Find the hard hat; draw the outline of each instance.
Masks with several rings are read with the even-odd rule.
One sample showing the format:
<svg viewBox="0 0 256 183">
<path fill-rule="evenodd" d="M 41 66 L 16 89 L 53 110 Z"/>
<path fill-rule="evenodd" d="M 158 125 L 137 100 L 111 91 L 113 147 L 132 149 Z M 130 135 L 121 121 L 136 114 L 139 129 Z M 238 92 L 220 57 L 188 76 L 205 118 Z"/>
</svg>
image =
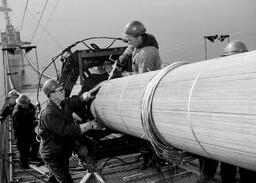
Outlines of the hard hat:
<svg viewBox="0 0 256 183">
<path fill-rule="evenodd" d="M 47 96 L 52 92 L 56 90 L 55 89 L 59 87 L 59 84 L 57 80 L 53 79 L 48 79 L 48 81 L 47 79 L 43 85 L 43 89 L 42 87 L 44 94 L 45 92 L 46 97 Z"/>
<path fill-rule="evenodd" d="M 235 40 L 236 41 L 232 41 L 228 43 L 224 49 L 224 54 L 223 52 L 222 56 L 228 56 L 234 54 L 245 52 L 247 52 L 248 51 L 246 46 L 243 42 Z"/>
<path fill-rule="evenodd" d="M 14 89 L 13 88 L 10 92 L 9 90 L 8 97 L 16 97 L 16 99 L 19 95 L 18 92 Z"/>
<path fill-rule="evenodd" d="M 22 94 L 16 99 L 16 103 L 20 105 L 26 105 L 30 103 L 31 101 L 26 95 Z"/>
<path fill-rule="evenodd" d="M 135 20 L 133 21 L 132 21 L 125 26 L 124 33 L 127 35 L 136 36 L 144 34 L 146 32 L 146 28 L 144 26 L 140 21 Z"/>
<path fill-rule="evenodd" d="M 88 155 L 88 149 L 85 145 L 81 145 L 78 149 L 77 153 L 79 154 L 77 155 L 84 156 Z"/>
</svg>

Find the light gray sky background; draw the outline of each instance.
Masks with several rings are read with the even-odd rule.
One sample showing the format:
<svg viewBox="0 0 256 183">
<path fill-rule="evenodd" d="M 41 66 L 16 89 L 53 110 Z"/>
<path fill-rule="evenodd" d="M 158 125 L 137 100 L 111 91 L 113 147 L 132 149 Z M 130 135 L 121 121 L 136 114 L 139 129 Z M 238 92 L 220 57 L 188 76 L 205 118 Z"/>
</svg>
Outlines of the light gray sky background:
<svg viewBox="0 0 256 183">
<path fill-rule="evenodd" d="M 130 21 L 135 19 L 143 22 L 147 29 L 147 32 L 154 34 L 159 43 L 161 57 L 164 63 L 170 63 L 176 61 L 184 60 L 192 62 L 204 59 L 204 36 L 218 34 L 230 34 L 230 40 L 234 39 L 244 41 L 250 50 L 256 50 L 256 0 L 49 0 L 42 18 L 41 23 L 32 41 L 32 45 L 36 45 L 38 49 L 40 67 L 47 65 L 53 56 L 57 55 L 62 49 L 79 40 L 93 36 L 102 36 L 121 37 L 124 26 Z M 29 0 L 27 10 L 21 32 L 21 37 L 23 41 L 31 41 L 37 23 L 47 0 Z M 10 12 L 11 22 L 18 31 L 20 29 L 25 6 L 27 0 L 8 0 L 8 6 L 14 11 Z M 207 40 L 208 58 L 218 57 L 227 43 L 227 40 L 224 42 L 217 41 L 212 43 Z M 5 31 L 5 22 L 3 12 L 0 15 L 0 27 L 1 31 Z M 102 46 L 110 42 L 105 39 Z"/>
</svg>

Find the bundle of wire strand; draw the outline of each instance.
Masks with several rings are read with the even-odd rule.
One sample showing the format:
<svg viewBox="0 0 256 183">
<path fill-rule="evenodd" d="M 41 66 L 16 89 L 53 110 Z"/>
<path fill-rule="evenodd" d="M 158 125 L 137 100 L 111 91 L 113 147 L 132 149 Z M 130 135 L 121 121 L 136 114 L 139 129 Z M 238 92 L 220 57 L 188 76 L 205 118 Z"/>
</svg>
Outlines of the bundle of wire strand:
<svg viewBox="0 0 256 183">
<path fill-rule="evenodd" d="M 177 157 L 173 152 L 173 147 L 168 144 L 168 143 L 162 136 L 159 132 L 154 121 L 152 113 L 152 103 L 154 98 L 154 94 L 160 81 L 171 71 L 178 67 L 188 63 L 182 62 L 176 62 L 166 67 L 156 74 L 148 84 L 144 93 L 142 101 L 141 120 L 144 132 L 148 140 L 151 144 L 153 148 L 156 153 L 160 158 L 169 159 L 177 159 Z"/>
</svg>

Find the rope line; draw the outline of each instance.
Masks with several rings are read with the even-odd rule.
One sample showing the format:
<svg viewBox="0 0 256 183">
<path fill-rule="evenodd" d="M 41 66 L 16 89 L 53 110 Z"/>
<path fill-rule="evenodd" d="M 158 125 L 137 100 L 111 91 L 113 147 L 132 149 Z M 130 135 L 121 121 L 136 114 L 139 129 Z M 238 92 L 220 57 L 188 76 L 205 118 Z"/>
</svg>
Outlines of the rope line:
<svg viewBox="0 0 256 183">
<path fill-rule="evenodd" d="M 142 126 L 146 136 L 149 141 L 153 147 L 157 155 L 161 158 L 167 159 L 172 158 L 176 158 L 178 157 L 170 153 L 173 148 L 162 136 L 159 132 L 154 121 L 152 114 L 152 103 L 155 91 L 156 91 L 158 85 L 163 78 L 171 71 L 178 67 L 188 63 L 182 62 L 176 62 L 166 67 L 156 74 L 148 84 L 144 93 L 142 101 L 141 116 Z"/>
<path fill-rule="evenodd" d="M 25 59 L 35 72 L 43 75 L 45 78 L 50 79 L 55 79 L 55 78 L 49 75 L 43 73 L 39 70 L 36 68 L 37 67 L 33 65 L 33 64 L 29 59 L 26 54 L 23 54 Z"/>
<path fill-rule="evenodd" d="M 28 5 L 28 2 L 29 0 L 26 1 L 25 9 L 23 15 L 21 24 L 20 29 L 19 33 L 20 32 L 21 34 L 21 30 L 22 30 L 25 17 Z"/>
<path fill-rule="evenodd" d="M 47 21 L 47 22 L 44 27 L 43 26 L 44 31 L 41 35 L 38 40 L 38 44 L 39 43 L 41 39 L 43 36 L 43 35 L 46 31 L 45 30 L 50 22 L 50 21 L 52 18 L 53 14 L 54 14 L 60 0 L 57 0 L 53 9 Z M 62 46 L 59 47 L 62 48 Z"/>
<path fill-rule="evenodd" d="M 198 144 L 203 151 L 207 154 L 213 159 L 215 159 L 203 146 L 200 142 L 194 130 L 192 121 L 190 119 L 190 115 L 191 101 L 192 95 L 196 84 L 202 73 L 202 70 L 196 77 L 193 82 L 189 93 L 188 103 L 187 107 L 188 106 L 187 110 L 188 120 L 190 123 L 190 128 L 195 139 Z"/>
<path fill-rule="evenodd" d="M 32 42 L 37 31 L 42 18 L 48 2 L 48 0 L 45 2 L 45 3 L 44 7 L 39 19 L 34 32 L 33 34 L 30 42 Z"/>
</svg>

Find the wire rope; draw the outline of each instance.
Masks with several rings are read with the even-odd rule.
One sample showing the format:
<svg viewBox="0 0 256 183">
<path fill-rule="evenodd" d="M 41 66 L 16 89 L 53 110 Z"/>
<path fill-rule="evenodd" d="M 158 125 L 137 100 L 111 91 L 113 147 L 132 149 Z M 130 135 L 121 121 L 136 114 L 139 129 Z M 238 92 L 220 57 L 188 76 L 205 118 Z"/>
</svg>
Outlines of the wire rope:
<svg viewBox="0 0 256 183">
<path fill-rule="evenodd" d="M 9 59 L 9 55 L 10 54 L 6 53 L 7 57 L 6 68 L 7 66 L 7 73 L 10 73 L 6 75 L 9 75 L 7 76 L 9 85 L 10 85 L 10 89 L 15 89 L 14 86 L 13 81 L 11 77 L 11 73 L 12 74 L 10 70 Z"/>
<path fill-rule="evenodd" d="M 63 46 L 56 40 L 58 39 L 55 39 L 53 35 L 49 32 L 48 31 L 44 25 L 40 23 L 41 28 L 42 26 L 43 31 L 47 33 L 48 36 L 53 40 L 56 45 L 62 49 L 63 49 Z M 31 17 L 36 21 L 37 21 L 37 19 L 29 10 L 28 8 L 28 11 Z"/>
<path fill-rule="evenodd" d="M 29 0 L 26 1 L 25 9 L 23 15 L 21 24 L 19 32 L 21 33 L 24 21 L 27 9 L 28 5 L 28 2 Z"/>
<path fill-rule="evenodd" d="M 40 24 L 40 22 L 42 18 L 48 2 L 48 0 L 45 2 L 45 3 L 44 7 L 39 19 L 34 32 L 33 34 L 30 42 L 32 42 L 37 31 Z"/>
<path fill-rule="evenodd" d="M 58 1 L 56 2 L 52 11 L 48 19 L 46 25 L 45 23 L 45 28 L 47 28 L 47 27 L 50 22 L 50 20 L 51 20 L 54 13 L 58 5 L 60 0 L 56 0 Z M 41 39 L 43 35 L 43 33 L 42 33 L 38 41 L 38 43 Z M 46 32 L 45 30 L 44 32 Z"/>
<path fill-rule="evenodd" d="M 53 35 L 49 32 L 48 31 L 44 26 L 44 25 L 40 23 L 40 25 L 44 32 L 47 33 L 47 34 L 59 48 L 63 49 L 63 46 L 55 39 Z M 38 20 L 29 9 L 30 8 L 27 8 L 27 12 L 28 12 L 31 18 L 34 18 L 32 19 L 36 22 L 38 22 Z"/>
<path fill-rule="evenodd" d="M 160 158 L 168 159 L 172 158 L 177 158 L 175 155 L 175 157 L 171 154 L 172 148 L 159 132 L 154 121 L 152 113 L 152 103 L 154 98 L 154 94 L 160 81 L 171 71 L 178 67 L 188 63 L 182 62 L 176 62 L 172 64 L 159 71 L 152 79 L 148 84 L 144 93 L 142 101 L 141 114 L 141 120 L 143 129 L 146 136 L 156 153 Z"/>
<path fill-rule="evenodd" d="M 25 53 L 24 56 L 25 59 L 28 63 L 33 69 L 36 73 L 42 74 L 45 78 L 50 79 L 55 79 L 55 78 L 49 75 L 45 74 L 44 74 L 36 68 L 37 67 L 33 65 L 33 64 L 29 59 Z"/>
</svg>

